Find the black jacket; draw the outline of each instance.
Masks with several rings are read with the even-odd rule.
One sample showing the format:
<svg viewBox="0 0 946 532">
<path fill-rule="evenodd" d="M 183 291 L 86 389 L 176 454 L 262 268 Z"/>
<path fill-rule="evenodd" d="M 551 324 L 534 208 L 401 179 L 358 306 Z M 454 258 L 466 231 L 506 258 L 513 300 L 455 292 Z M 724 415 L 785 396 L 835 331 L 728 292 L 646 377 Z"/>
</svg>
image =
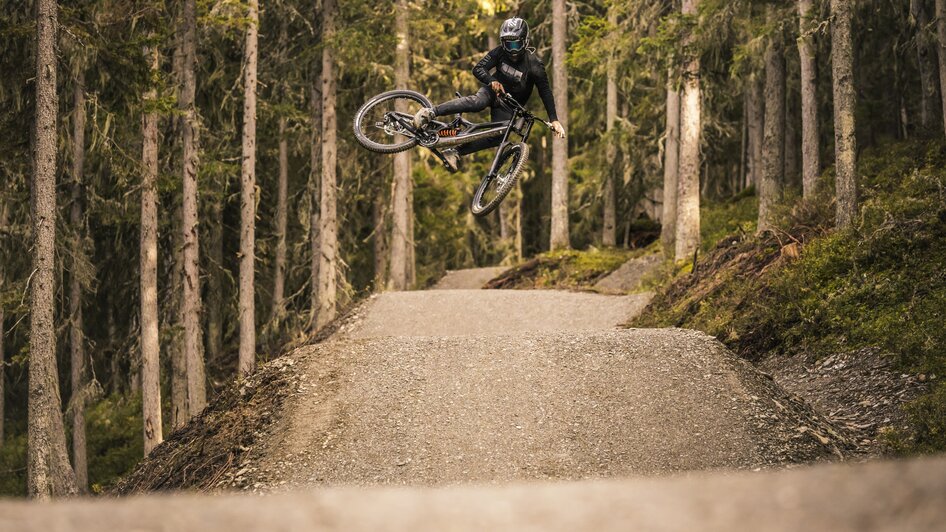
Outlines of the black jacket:
<svg viewBox="0 0 946 532">
<path fill-rule="evenodd" d="M 499 81 L 507 92 L 521 104 L 525 105 L 533 92 L 533 88 L 537 88 L 550 120 L 557 121 L 557 115 L 553 95 L 544 64 L 540 58 L 532 52 L 528 52 L 517 62 L 510 61 L 501 46 L 492 50 L 473 67 L 473 75 L 484 85 L 488 85 L 494 81 Z"/>
</svg>

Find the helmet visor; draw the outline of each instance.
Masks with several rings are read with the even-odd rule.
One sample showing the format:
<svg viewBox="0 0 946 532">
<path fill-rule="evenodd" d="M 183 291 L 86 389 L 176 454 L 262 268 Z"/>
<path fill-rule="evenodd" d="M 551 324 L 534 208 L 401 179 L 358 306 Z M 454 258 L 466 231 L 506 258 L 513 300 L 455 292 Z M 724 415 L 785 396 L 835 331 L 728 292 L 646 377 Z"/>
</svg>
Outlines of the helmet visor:
<svg viewBox="0 0 946 532">
<path fill-rule="evenodd" d="M 519 52 L 524 48 L 524 44 L 523 40 L 519 39 L 513 40 L 503 40 L 503 45 L 504 49 L 508 52 Z"/>
</svg>

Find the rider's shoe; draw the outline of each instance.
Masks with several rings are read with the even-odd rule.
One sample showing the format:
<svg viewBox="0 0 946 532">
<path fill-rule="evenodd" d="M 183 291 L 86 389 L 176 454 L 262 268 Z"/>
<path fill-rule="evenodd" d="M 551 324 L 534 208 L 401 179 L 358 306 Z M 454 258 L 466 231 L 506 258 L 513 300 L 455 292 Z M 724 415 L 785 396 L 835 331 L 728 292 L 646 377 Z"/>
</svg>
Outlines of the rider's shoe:
<svg viewBox="0 0 946 532">
<path fill-rule="evenodd" d="M 457 172 L 459 169 L 460 154 L 458 152 L 455 148 L 448 148 L 450 149 L 443 150 L 442 154 L 446 162 L 447 167 L 450 172 Z"/>
<path fill-rule="evenodd" d="M 425 129 L 435 116 L 433 109 L 425 107 L 419 110 L 415 115 L 413 121 L 416 128 L 421 130 Z"/>
</svg>

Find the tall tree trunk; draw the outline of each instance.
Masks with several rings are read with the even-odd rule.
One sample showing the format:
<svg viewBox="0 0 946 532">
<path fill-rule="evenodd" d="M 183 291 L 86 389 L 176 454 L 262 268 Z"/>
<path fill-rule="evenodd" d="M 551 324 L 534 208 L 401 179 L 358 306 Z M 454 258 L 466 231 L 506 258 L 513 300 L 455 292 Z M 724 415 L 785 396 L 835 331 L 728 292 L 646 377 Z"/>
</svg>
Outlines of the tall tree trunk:
<svg viewBox="0 0 946 532">
<path fill-rule="evenodd" d="M 942 101 L 941 112 L 945 131 L 946 129 L 946 0 L 935 0 L 935 9 L 937 36 L 937 52 L 939 70 L 940 86 L 940 93 Z"/>
<path fill-rule="evenodd" d="M 337 265 L 336 172 L 337 140 L 336 119 L 336 79 L 334 53 L 335 18 L 337 9 L 336 0 L 323 0 L 322 58 L 322 173 L 320 211 L 320 258 L 318 292 L 319 305 L 315 328 L 320 328 L 332 321 L 336 315 Z"/>
<path fill-rule="evenodd" d="M 617 148 L 616 141 L 613 137 L 613 131 L 617 119 L 618 107 L 617 62 L 613 52 L 608 59 L 606 87 L 606 130 L 608 134 L 607 155 L 607 167 L 604 177 L 604 204 L 602 238 L 603 246 L 616 246 L 616 199 L 615 166 L 617 162 Z M 609 23 L 612 28 L 617 27 L 617 13 L 616 6 L 610 6 L 609 11 Z"/>
<path fill-rule="evenodd" d="M 200 286 L 197 171 L 198 167 L 199 126 L 195 102 L 196 88 L 196 0 L 184 0 L 182 14 L 183 62 L 182 77 L 183 81 L 179 101 L 180 108 L 183 115 L 182 132 L 183 156 L 182 218 L 183 230 L 183 290 L 181 316 L 184 332 L 183 344 L 187 378 L 187 397 L 188 407 L 187 418 L 193 417 L 202 411 L 206 405 L 206 390 L 201 315 L 201 293 Z"/>
<path fill-rule="evenodd" d="M 773 228 L 773 208 L 781 200 L 784 177 L 785 93 L 785 63 L 783 54 L 782 37 L 778 31 L 768 38 L 765 54 L 765 113 L 763 147 L 763 159 L 761 180 L 759 184 L 759 206 L 757 230 L 761 232 Z M 768 4 L 766 18 L 769 25 L 775 25 L 775 5 Z"/>
<path fill-rule="evenodd" d="M 272 321 L 280 320 L 285 308 L 284 294 L 285 288 L 285 273 L 287 246 L 288 160 L 287 118 L 283 115 L 279 120 L 279 162 L 277 192 L 277 203 L 275 216 L 277 241 L 275 251 L 273 300 Z"/>
<path fill-rule="evenodd" d="M 836 174 L 836 195 L 837 199 L 836 220 L 838 227 L 845 228 L 852 224 L 857 212 L 858 204 L 858 186 L 856 172 L 856 140 L 855 119 L 856 97 L 853 72 L 853 46 L 851 30 L 853 11 L 853 0 L 831 0 L 832 30 L 832 58 L 835 128 Z"/>
<path fill-rule="evenodd" d="M 924 0 L 910 0 L 910 12 L 916 35 L 916 44 L 917 58 L 921 84 L 920 117 L 921 126 L 925 130 L 930 130 L 934 127 L 936 119 L 936 99 L 937 94 L 936 67 L 933 48 L 928 28 L 929 24 L 928 12 Z"/>
<path fill-rule="evenodd" d="M 412 256 L 413 239 L 412 224 L 410 223 L 412 190 L 411 167 L 410 155 L 408 150 L 395 155 L 392 200 L 392 230 L 390 242 L 390 279 L 389 288 L 396 290 L 405 290 L 411 287 L 411 271 L 412 267 L 409 263 Z M 396 41 L 394 79 L 396 89 L 407 89 L 410 74 L 409 67 L 410 56 L 409 39 L 409 16 L 407 0 L 397 0 L 395 11 L 395 27 Z M 402 108 L 402 113 L 408 109 Z"/>
<path fill-rule="evenodd" d="M 4 413 L 5 415 L 5 356 L 4 343 L 6 330 L 4 326 L 4 306 L 0 303 L 0 447 L 2 447 L 4 442 L 5 434 Z M 0 227 L 6 227 L 8 220 L 8 215 L 7 198 L 0 195 Z M 0 260 L 0 294 L 3 293 L 5 278 L 4 264 Z"/>
<path fill-rule="evenodd" d="M 33 134 L 33 178 L 31 192 L 33 271 L 30 308 L 31 315 L 28 410 L 28 492 L 31 497 L 43 500 L 76 493 L 76 480 L 67 455 L 56 355 L 56 333 L 54 321 L 55 297 L 55 283 L 57 112 L 58 108 L 56 43 L 58 30 L 57 4 L 56 0 L 36 0 L 35 11 L 37 30 L 35 93 L 35 120 Z"/>
<path fill-rule="evenodd" d="M 678 261 L 690 257 L 700 245 L 700 171 L 701 167 L 700 142 L 702 125 L 701 110 L 700 59 L 694 56 L 687 59 L 683 76 L 683 88 L 681 102 L 681 132 L 677 202 L 677 216 L 675 236 L 675 256 Z M 683 0 L 682 10 L 685 15 L 696 16 L 699 0 Z M 688 36 L 687 41 L 691 41 L 693 36 Z"/>
<path fill-rule="evenodd" d="M 680 94 L 676 87 L 672 68 L 668 73 L 666 109 L 666 119 L 663 179 L 663 196 L 661 241 L 665 256 L 669 258 L 673 258 L 676 232 L 678 179 L 679 175 L 680 136 Z"/>
<path fill-rule="evenodd" d="M 71 389 L 70 401 L 72 425 L 72 449 L 73 467 L 79 492 L 85 494 L 88 490 L 88 470 L 85 422 L 85 406 L 83 396 L 85 377 L 84 321 L 82 308 L 83 290 L 78 263 L 74 261 L 72 273 L 69 278 Z M 74 92 L 73 137 L 73 155 L 70 216 L 70 222 L 73 232 L 73 257 L 81 257 L 84 253 L 82 248 L 84 237 L 83 231 L 82 186 L 85 156 L 85 147 L 86 105 L 83 72 L 77 76 Z"/>
<path fill-rule="evenodd" d="M 762 152 L 764 124 L 764 90 L 762 81 L 757 74 L 752 74 L 748 81 L 747 93 L 748 119 L 748 173 L 745 187 L 752 185 L 759 186 L 762 170 Z"/>
<path fill-rule="evenodd" d="M 256 364 L 255 295 L 255 229 L 256 207 L 256 107 L 259 8 L 257 0 L 248 0 L 248 25 L 245 46 L 243 135 L 242 142 L 241 201 L 240 278 L 239 310 L 240 314 L 240 333 L 238 377 L 245 377 L 253 372 Z"/>
<path fill-rule="evenodd" d="M 184 347 L 183 324 L 181 320 L 182 316 L 180 311 L 174 324 L 175 332 L 168 348 L 171 361 L 171 429 L 179 428 L 187 422 L 189 415 L 187 392 L 187 362 Z M 175 209 L 174 218 L 176 229 L 173 240 L 174 258 L 174 268 L 171 274 L 172 293 L 169 304 L 178 309 L 183 308 L 184 262 L 184 230 L 182 209 L 179 204 Z"/>
<path fill-rule="evenodd" d="M 287 244 L 288 175 L 289 157 L 287 126 L 287 120 L 286 116 L 280 116 L 279 121 L 278 169 L 277 202 L 275 217 L 276 228 L 276 241 L 274 269 L 273 307 L 271 321 L 276 322 L 281 319 L 285 309 L 284 293 L 285 289 L 285 276 Z M 287 21 L 284 17 L 280 24 L 279 41 L 280 47 L 285 49 L 288 44 Z M 279 93 L 284 101 L 287 97 L 287 88 L 283 85 Z"/>
<path fill-rule="evenodd" d="M 310 255 L 310 322 L 314 326 L 318 312 L 319 304 L 319 275 L 321 260 L 320 229 L 320 185 L 322 172 L 321 165 L 322 156 L 321 135 L 322 113 L 321 82 L 320 77 L 318 81 L 313 80 L 310 87 L 311 125 L 310 154 L 310 172 L 308 190 L 310 205 L 309 233 Z"/>
<path fill-rule="evenodd" d="M 550 250 L 570 248 L 568 190 L 568 140 L 554 136 L 552 143 L 552 180 Z M 553 73 L 553 93 L 559 120 L 567 131 L 568 127 L 568 75 L 566 61 L 567 37 L 566 0 L 552 0 L 552 51 Z"/>
<path fill-rule="evenodd" d="M 800 61 L 802 132 L 802 178 L 803 198 L 808 199 L 812 198 L 815 191 L 820 170 L 819 132 L 817 90 L 817 67 L 815 38 L 816 26 L 814 19 L 813 0 L 798 0 L 798 8 L 800 20 L 800 35 L 798 42 Z"/>
<path fill-rule="evenodd" d="M 163 432 L 161 410 L 160 366 L 160 346 L 159 341 L 157 283 L 158 271 L 157 230 L 158 226 L 156 182 L 158 174 L 158 115 L 155 109 L 157 92 L 153 86 L 144 95 L 146 109 L 142 118 L 142 168 L 140 250 L 140 270 L 141 384 L 144 453 L 145 457 L 163 441 Z M 160 69 L 159 47 L 145 48 L 144 55 L 149 62 L 152 76 L 156 76 Z"/>
</svg>

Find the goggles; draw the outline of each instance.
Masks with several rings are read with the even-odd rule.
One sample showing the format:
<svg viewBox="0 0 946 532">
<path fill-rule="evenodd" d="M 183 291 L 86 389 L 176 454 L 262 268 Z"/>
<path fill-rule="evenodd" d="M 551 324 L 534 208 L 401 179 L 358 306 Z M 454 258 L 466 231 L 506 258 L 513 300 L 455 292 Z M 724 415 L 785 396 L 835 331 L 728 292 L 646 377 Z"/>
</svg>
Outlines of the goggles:
<svg viewBox="0 0 946 532">
<path fill-rule="evenodd" d="M 522 40 L 503 40 L 503 46 L 506 51 L 511 52 L 516 52 L 520 51 L 524 48 L 524 44 Z"/>
</svg>

